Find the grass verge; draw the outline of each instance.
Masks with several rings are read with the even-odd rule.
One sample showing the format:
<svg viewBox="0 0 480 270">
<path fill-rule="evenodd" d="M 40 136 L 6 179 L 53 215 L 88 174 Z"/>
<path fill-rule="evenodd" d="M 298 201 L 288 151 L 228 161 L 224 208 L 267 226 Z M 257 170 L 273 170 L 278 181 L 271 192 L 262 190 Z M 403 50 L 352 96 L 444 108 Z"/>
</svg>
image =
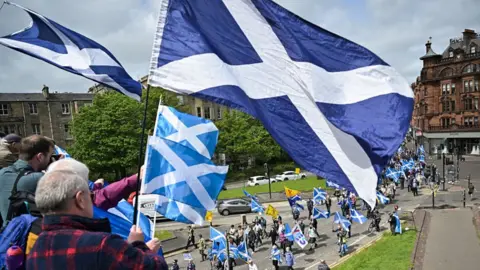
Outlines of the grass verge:
<svg viewBox="0 0 480 270">
<path fill-rule="evenodd" d="M 358 269 L 381 270 L 387 269 L 392 270 L 406 270 L 411 268 L 411 255 L 415 244 L 416 236 L 416 230 L 409 230 L 402 233 L 404 234 L 393 236 L 389 233 L 388 233 L 377 242 L 359 253 L 350 258 L 336 267 L 332 268 L 335 270 L 354 270 Z"/>
<path fill-rule="evenodd" d="M 320 187 L 325 188 L 325 180 L 319 180 L 315 177 L 317 176 L 307 177 L 308 178 L 292 181 L 288 181 L 273 183 L 271 185 L 272 192 L 280 192 L 284 191 L 284 186 L 295 190 L 304 191 L 312 191 L 314 187 Z M 238 198 L 245 197 L 243 190 L 245 188 L 236 188 L 223 191 L 220 193 L 218 199 L 225 199 Z M 265 193 L 269 192 L 269 187 L 267 183 L 266 185 L 262 185 L 250 187 L 246 187 L 245 189 L 251 194 L 261 193 Z"/>
<path fill-rule="evenodd" d="M 174 237 L 174 234 L 172 232 L 165 230 L 159 230 L 161 231 L 156 231 L 155 233 L 155 237 L 159 239 L 159 240 L 163 240 L 168 239 Z"/>
</svg>

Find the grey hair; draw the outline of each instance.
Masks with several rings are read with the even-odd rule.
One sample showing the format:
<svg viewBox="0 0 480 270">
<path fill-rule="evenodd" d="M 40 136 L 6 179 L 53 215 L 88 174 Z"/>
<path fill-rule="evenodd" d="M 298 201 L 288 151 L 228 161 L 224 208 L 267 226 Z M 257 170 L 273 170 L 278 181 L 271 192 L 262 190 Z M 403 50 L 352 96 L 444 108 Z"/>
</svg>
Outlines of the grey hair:
<svg viewBox="0 0 480 270">
<path fill-rule="evenodd" d="M 51 165 L 45 175 L 40 180 L 37 186 L 35 197 L 35 202 L 37 207 L 41 213 L 46 213 L 66 210 L 67 204 L 67 200 L 74 197 L 77 192 L 82 191 L 87 192 L 89 191 L 88 180 L 88 168 L 81 162 L 71 159 L 66 159 L 55 162 Z"/>
</svg>

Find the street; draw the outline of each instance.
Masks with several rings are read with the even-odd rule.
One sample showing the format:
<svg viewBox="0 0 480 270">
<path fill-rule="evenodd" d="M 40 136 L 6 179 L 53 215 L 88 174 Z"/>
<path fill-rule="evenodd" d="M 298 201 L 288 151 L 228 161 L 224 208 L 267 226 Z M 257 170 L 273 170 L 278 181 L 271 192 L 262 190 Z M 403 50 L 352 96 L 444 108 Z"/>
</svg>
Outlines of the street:
<svg viewBox="0 0 480 270">
<path fill-rule="evenodd" d="M 322 219 L 318 220 L 318 232 L 320 236 L 317 240 L 318 247 L 313 251 L 308 251 L 309 245 L 303 251 L 295 244 L 293 248 L 293 252 L 296 260 L 295 269 L 315 269 L 321 259 L 325 259 L 329 265 L 340 259 L 336 242 L 336 234 L 332 233 L 333 223 L 333 216 L 328 220 Z M 397 190 L 397 196 L 393 204 L 390 204 L 379 210 L 382 214 L 382 230 L 387 229 L 388 212 L 393 212 L 393 205 L 397 204 L 401 208 L 401 212 L 410 211 L 414 209 L 429 197 L 423 196 L 420 190 L 420 196 L 415 197 L 406 190 Z M 377 233 L 368 234 L 367 230 L 370 220 L 363 224 L 354 223 L 352 226 L 352 238 L 348 240 L 349 249 L 349 253 L 368 243 L 380 235 Z M 272 269 L 272 264 L 270 258 L 270 253 L 271 243 L 269 238 L 265 238 L 262 246 L 253 254 L 253 259 L 259 269 Z M 241 220 L 241 215 L 235 215 L 224 217 L 215 212 L 213 221 L 214 225 L 222 225 L 216 228 L 221 231 L 226 231 L 231 224 L 239 224 Z M 291 225 L 293 224 L 292 216 L 287 202 L 271 203 L 279 212 L 285 222 Z M 190 252 L 198 269 L 210 269 L 209 261 L 200 262 L 200 256 L 198 251 L 190 247 Z M 170 265 L 174 259 L 178 260 L 180 267 L 186 267 L 186 262 L 183 258 L 183 250 L 174 255 L 167 256 L 167 261 Z M 166 222 L 156 225 L 160 229 L 178 229 L 185 228 L 185 224 L 181 224 L 173 222 Z M 206 240 L 209 238 L 208 228 L 196 230 L 197 238 L 200 231 Z M 247 265 L 241 260 L 237 260 L 238 266 L 234 269 L 248 269 Z M 332 200 L 332 213 L 336 211 L 340 211 L 334 200 Z M 255 214 L 247 214 L 247 221 L 251 222 L 252 219 Z M 301 218 L 307 218 L 308 212 L 306 209 L 301 215 Z M 268 228 L 270 228 L 271 222 L 271 218 L 267 216 Z M 319 206 L 320 209 L 325 210 L 325 206 Z M 304 221 L 308 228 L 309 221 Z M 366 211 L 362 211 L 362 214 L 366 215 Z M 425 194 L 429 192 L 424 190 Z"/>
</svg>

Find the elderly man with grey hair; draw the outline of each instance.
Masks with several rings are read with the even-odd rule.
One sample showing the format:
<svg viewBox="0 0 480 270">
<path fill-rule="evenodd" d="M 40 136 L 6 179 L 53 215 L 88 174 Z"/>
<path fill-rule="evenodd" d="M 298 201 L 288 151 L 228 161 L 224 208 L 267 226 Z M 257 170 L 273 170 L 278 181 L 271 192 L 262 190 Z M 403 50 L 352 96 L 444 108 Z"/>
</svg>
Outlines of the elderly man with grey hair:
<svg viewBox="0 0 480 270">
<path fill-rule="evenodd" d="M 127 241 L 116 235 L 110 233 L 110 224 L 108 219 L 93 219 L 93 198 L 88 186 L 88 169 L 84 164 L 72 159 L 64 159 L 53 164 L 39 182 L 36 191 L 35 200 L 37 207 L 44 216 L 42 227 L 42 231 L 30 252 L 27 258 L 26 269 L 33 269 L 105 269 L 169 269 L 164 259 L 156 254 L 161 244 L 157 238 L 145 243 L 143 234 L 139 228 L 133 226 Z"/>
</svg>

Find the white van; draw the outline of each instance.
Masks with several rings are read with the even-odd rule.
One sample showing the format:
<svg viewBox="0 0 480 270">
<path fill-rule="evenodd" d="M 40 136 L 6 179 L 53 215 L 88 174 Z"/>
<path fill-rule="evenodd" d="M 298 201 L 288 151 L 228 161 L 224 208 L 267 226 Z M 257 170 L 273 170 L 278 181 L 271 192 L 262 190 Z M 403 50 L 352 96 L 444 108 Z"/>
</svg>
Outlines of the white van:
<svg viewBox="0 0 480 270">
<path fill-rule="evenodd" d="M 153 220 L 155 216 L 155 202 L 158 196 L 159 195 L 153 194 L 149 194 L 145 195 L 140 195 L 139 198 L 139 208 L 140 212 L 141 212 L 151 220 L 153 221 Z M 162 220 L 167 219 L 159 213 L 157 211 L 156 216 L 156 220 Z M 133 205 L 135 205 L 136 196 L 133 200 Z"/>
</svg>

